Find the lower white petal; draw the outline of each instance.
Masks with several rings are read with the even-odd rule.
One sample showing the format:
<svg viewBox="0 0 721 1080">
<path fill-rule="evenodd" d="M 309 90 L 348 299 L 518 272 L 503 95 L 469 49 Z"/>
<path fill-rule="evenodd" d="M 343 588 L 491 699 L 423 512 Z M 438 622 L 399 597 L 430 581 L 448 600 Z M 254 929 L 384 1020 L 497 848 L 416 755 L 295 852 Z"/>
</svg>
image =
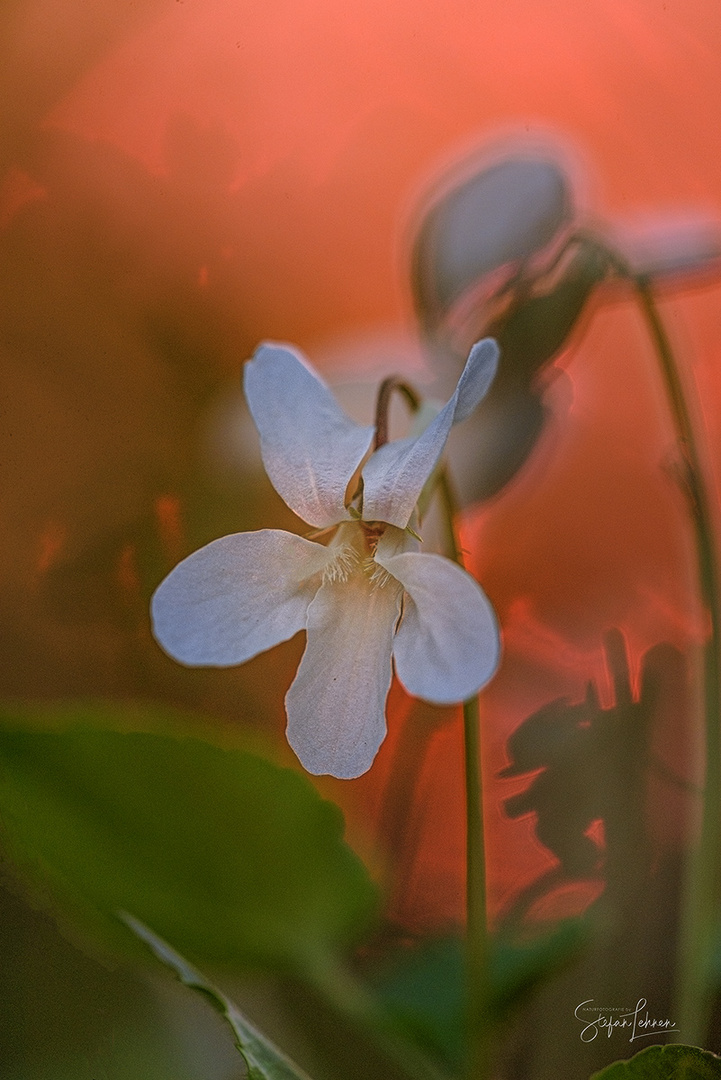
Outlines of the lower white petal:
<svg viewBox="0 0 721 1080">
<path fill-rule="evenodd" d="M 476 581 L 456 564 L 438 555 L 407 552 L 385 558 L 376 553 L 376 558 L 405 588 L 403 616 L 394 641 L 393 650 L 397 676 L 410 694 L 436 704 L 449 704 L 465 700 L 476 694 L 492 678 L 500 658 L 500 636 L 492 606 Z"/>
<path fill-rule="evenodd" d="M 391 658 L 393 633 L 400 609 L 401 588 L 392 579 L 378 587 L 359 569 L 345 581 L 324 584 L 308 609 L 307 646 L 295 680 L 286 697 L 288 741 L 306 770 L 313 774 L 329 774 L 346 780 L 368 771 L 386 733 L 385 704 L 392 677 Z"/>
<path fill-rule="evenodd" d="M 165 651 L 175 659 L 187 665 L 229 666 L 239 664 L 290 637 L 305 627 L 308 606 L 320 585 L 320 573 L 334 556 L 332 550 L 293 534 L 276 529 L 224 536 L 195 552 L 175 567 L 156 590 L 151 602 L 154 635 Z"/>
</svg>

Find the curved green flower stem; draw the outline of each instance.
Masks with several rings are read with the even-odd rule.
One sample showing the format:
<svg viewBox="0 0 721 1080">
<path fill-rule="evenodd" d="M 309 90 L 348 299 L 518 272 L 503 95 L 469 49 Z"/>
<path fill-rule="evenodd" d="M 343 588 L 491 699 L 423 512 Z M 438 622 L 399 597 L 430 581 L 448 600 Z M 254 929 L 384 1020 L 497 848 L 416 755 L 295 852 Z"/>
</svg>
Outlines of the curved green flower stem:
<svg viewBox="0 0 721 1080">
<path fill-rule="evenodd" d="M 352 1022 L 358 1029 L 371 1035 L 374 1046 L 411 1080 L 452 1080 L 447 1074 L 424 1055 L 415 1045 L 398 1032 L 383 1008 L 361 982 L 346 968 L 337 963 L 331 958 L 325 958 L 321 963 L 316 957 L 311 964 L 304 967 L 304 977 L 322 998 L 333 1010 Z"/>
<path fill-rule="evenodd" d="M 481 760 L 481 735 L 478 696 L 463 702 L 466 805 L 466 905 L 467 1051 L 466 1075 L 469 1080 L 484 1080 L 491 1074 L 491 1036 L 488 928 L 487 923 L 485 845 L 483 816 Z M 465 565 L 455 527 L 457 505 L 446 470 L 441 470 L 438 485 L 444 505 L 453 560 L 460 566 Z"/>
<path fill-rule="evenodd" d="M 710 621 L 710 631 L 704 650 L 705 753 L 706 763 L 700 841 L 691 848 L 682 904 L 679 953 L 676 1018 L 680 1041 L 702 1045 L 707 1035 L 713 999 L 713 986 L 709 978 L 708 961 L 719 916 L 721 895 L 721 676 L 719 665 L 721 642 L 721 599 L 714 543 L 713 521 L 693 426 L 676 363 L 647 278 L 634 278 L 633 282 L 638 299 L 656 348 L 683 457 L 683 485 L 691 508 L 699 569 L 699 583 L 702 599 Z"/>
</svg>

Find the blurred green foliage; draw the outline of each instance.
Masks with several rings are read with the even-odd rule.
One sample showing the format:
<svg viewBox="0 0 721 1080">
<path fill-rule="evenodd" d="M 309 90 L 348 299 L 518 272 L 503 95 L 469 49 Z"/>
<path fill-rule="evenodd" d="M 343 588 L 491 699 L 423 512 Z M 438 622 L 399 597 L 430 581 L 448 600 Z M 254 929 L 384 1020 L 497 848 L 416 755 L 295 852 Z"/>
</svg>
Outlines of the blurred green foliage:
<svg viewBox="0 0 721 1080">
<path fill-rule="evenodd" d="M 74 921 L 79 918 L 101 943 L 126 951 L 133 940 L 115 918 L 120 908 L 140 919 L 195 960 L 206 964 L 301 972 L 324 956 L 350 945 L 370 922 L 376 906 L 376 891 L 360 861 L 343 842 L 343 818 L 337 807 L 321 799 L 306 779 L 245 750 L 218 748 L 195 738 L 147 732 L 118 732 L 85 728 L 60 731 L 27 730 L 7 716 L 0 730 L 0 809 L 3 845 L 24 876 Z"/>
<path fill-rule="evenodd" d="M 72 945 L 45 914 L 33 910 L 20 899 L 0 887 L 0 1074 L 4 1080 L 228 1080 L 241 1074 L 241 1062 L 235 1074 L 229 1071 L 233 1050 L 222 1029 L 220 1019 L 177 987 L 150 982 L 144 974 L 121 966 L 111 970 Z M 188 1054 L 176 1025 L 192 1026 L 197 1053 Z"/>
<path fill-rule="evenodd" d="M 403 950 L 387 960 L 374 979 L 374 988 L 378 996 L 403 1031 L 423 1049 L 451 1067 L 461 1067 L 464 1055 L 465 962 L 463 940 L 456 935 L 421 943 L 417 948 Z M 497 938 L 491 942 L 491 1010 L 494 1021 L 500 1023 L 545 980 L 578 956 L 588 940 L 589 928 L 583 920 L 570 919 L 561 923 L 551 932 L 534 939 L 519 941 Z"/>
</svg>

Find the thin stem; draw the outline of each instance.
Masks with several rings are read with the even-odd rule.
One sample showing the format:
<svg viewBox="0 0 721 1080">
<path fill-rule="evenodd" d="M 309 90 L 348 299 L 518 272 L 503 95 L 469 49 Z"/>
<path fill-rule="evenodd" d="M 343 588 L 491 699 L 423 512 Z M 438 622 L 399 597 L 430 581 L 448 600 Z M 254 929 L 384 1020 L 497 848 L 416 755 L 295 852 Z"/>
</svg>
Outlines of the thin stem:
<svg viewBox="0 0 721 1080">
<path fill-rule="evenodd" d="M 490 1028 L 488 972 L 488 937 L 487 933 L 485 852 L 482 798 L 480 716 L 478 698 L 475 697 L 463 703 L 467 831 L 466 837 L 467 881 L 466 887 L 469 1051 L 468 1072 L 469 1080 L 477 1080 L 488 1075 L 490 1063 Z"/>
<path fill-rule="evenodd" d="M 389 852 L 397 865 L 399 858 L 399 852 L 406 847 L 410 817 L 411 797 L 426 756 L 430 735 L 427 725 L 411 724 L 407 718 L 401 730 L 400 740 L 393 755 L 389 780 L 385 788 L 379 819 L 379 832 L 386 842 Z M 379 387 L 376 406 L 374 451 L 388 442 L 388 416 L 392 393 L 397 392 L 403 396 L 411 412 L 416 414 L 422 406 L 421 397 L 411 386 L 394 375 L 385 379 Z M 410 856 L 406 850 L 406 860 Z"/>
<path fill-rule="evenodd" d="M 411 386 L 394 376 L 390 376 L 383 381 L 379 388 L 376 406 L 375 424 L 376 432 L 374 450 L 388 443 L 388 414 L 391 398 L 394 391 L 401 393 L 405 398 L 412 412 L 417 412 L 421 405 L 421 401 L 418 395 Z"/>
<path fill-rule="evenodd" d="M 682 903 L 677 994 L 677 1024 L 681 1041 L 702 1045 L 707 1035 L 713 1001 L 713 985 L 709 977 L 708 965 L 719 908 L 721 887 L 721 692 L 719 663 L 721 640 L 721 599 L 715 553 L 713 524 L 698 447 L 680 376 L 669 341 L 659 315 L 648 279 L 637 278 L 634 282 L 638 300 L 656 347 L 683 458 L 684 486 L 691 508 L 699 571 L 699 584 L 702 600 L 710 621 L 710 632 L 704 648 L 705 778 L 700 839 L 691 847 Z"/>
<path fill-rule="evenodd" d="M 490 987 L 489 972 L 489 947 L 487 921 L 485 846 L 483 815 L 480 716 L 478 696 L 463 702 L 466 805 L 466 920 L 467 1036 L 468 1040 L 466 1074 L 468 1080 L 483 1080 L 490 1075 L 491 1059 Z M 463 558 L 455 527 L 456 503 L 447 472 L 443 469 L 439 478 L 439 488 L 445 509 L 453 560 L 463 567 Z"/>
</svg>

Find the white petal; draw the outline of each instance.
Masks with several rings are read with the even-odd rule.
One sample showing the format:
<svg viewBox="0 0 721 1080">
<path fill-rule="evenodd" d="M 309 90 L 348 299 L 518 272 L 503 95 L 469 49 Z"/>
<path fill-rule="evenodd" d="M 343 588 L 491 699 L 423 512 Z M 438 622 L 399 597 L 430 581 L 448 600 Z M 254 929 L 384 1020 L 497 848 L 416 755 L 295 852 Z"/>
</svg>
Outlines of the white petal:
<svg viewBox="0 0 721 1080">
<path fill-rule="evenodd" d="M 499 353 L 498 347 L 494 339 L 485 339 L 473 346 L 453 396 L 418 438 L 398 440 L 384 445 L 373 454 L 363 469 L 363 516 L 366 521 L 377 520 L 405 528 L 426 481 L 440 458 L 453 424 L 466 418 L 485 396 L 495 375 Z"/>
<path fill-rule="evenodd" d="M 261 452 L 266 471 L 275 488 L 290 508 L 305 521 L 317 527 L 325 527 L 350 518 L 343 504 L 347 486 L 369 448 L 374 428 L 357 425 L 339 407 L 330 391 L 299 353 L 286 346 L 264 344 L 244 367 L 244 390 L 261 442 Z"/>
<path fill-rule="evenodd" d="M 413 535 L 407 530 L 403 530 L 393 526 L 388 526 L 383 532 L 378 541 L 374 560 L 384 568 L 388 559 L 398 554 L 406 552 L 420 552 L 421 542 L 418 537 Z"/>
<path fill-rule="evenodd" d="M 154 635 L 165 651 L 175 659 L 187 665 L 228 666 L 238 664 L 291 637 L 305 626 L 308 606 L 321 584 L 319 574 L 334 556 L 330 549 L 277 529 L 224 536 L 195 552 L 175 567 L 156 590 L 151 603 Z"/>
<path fill-rule="evenodd" d="M 375 557 L 406 589 L 402 619 L 395 638 L 393 649 L 397 676 L 410 694 L 436 704 L 448 704 L 465 700 L 476 694 L 490 679 L 497 668 L 500 656 L 500 639 L 496 620 L 491 604 L 475 580 L 457 565 L 439 555 L 404 553 L 385 558 L 381 550 Z"/>
<path fill-rule="evenodd" d="M 296 677 L 286 698 L 288 740 L 306 770 L 314 774 L 329 774 L 346 780 L 368 771 L 386 732 L 385 704 L 392 676 L 391 659 L 393 633 L 400 609 L 401 588 L 391 580 L 382 587 L 374 587 L 361 570 L 342 583 L 324 584 L 308 610 L 307 647 Z"/>
</svg>

